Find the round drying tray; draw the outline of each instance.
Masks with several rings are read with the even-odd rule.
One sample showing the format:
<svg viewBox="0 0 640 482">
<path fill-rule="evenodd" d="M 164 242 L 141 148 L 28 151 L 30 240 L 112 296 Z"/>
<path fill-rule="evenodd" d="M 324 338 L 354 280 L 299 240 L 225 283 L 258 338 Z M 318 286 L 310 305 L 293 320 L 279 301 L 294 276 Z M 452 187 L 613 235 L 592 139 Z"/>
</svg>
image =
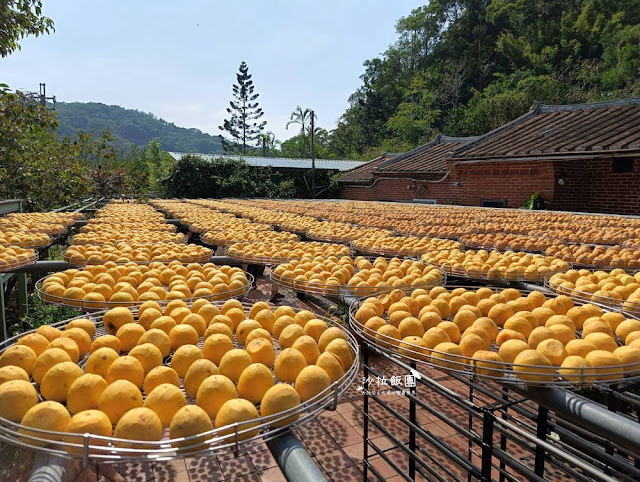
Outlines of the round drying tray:
<svg viewBox="0 0 640 482">
<path fill-rule="evenodd" d="M 602 307 L 611 311 L 616 311 L 621 312 L 630 317 L 640 319 L 640 302 L 636 302 L 598 295 L 574 289 L 567 288 L 552 282 L 548 279 L 544 279 L 544 286 L 549 290 L 559 295 L 565 295 L 580 303 L 591 303 Z"/>
<path fill-rule="evenodd" d="M 295 407 L 271 416 L 217 428 L 188 437 L 170 439 L 169 432 L 166 428 L 160 441 L 123 440 L 111 436 L 107 437 L 87 434 L 74 434 L 48 431 L 23 426 L 0 416 L 0 439 L 7 443 L 31 450 L 81 460 L 86 467 L 89 463 L 119 463 L 131 461 L 146 462 L 170 460 L 201 455 L 212 456 L 236 453 L 240 450 L 266 442 L 295 426 L 301 425 L 310 420 L 324 410 L 335 410 L 339 399 L 356 379 L 359 366 L 359 351 L 357 341 L 350 332 L 334 320 L 317 315 L 317 319 L 325 321 L 329 327 L 336 327 L 340 329 L 351 349 L 354 359 L 353 363 L 343 376 L 317 395 Z M 102 322 L 103 312 L 84 315 L 51 325 L 62 330 L 74 319 L 89 318 L 96 326 L 95 338 L 107 333 Z M 10 339 L 0 344 L 0 353 L 15 345 L 19 339 L 31 331 Z M 196 401 L 187 396 L 181 379 L 180 387 L 189 406 Z M 170 366 L 173 351 L 163 359 L 163 365 Z M 278 340 L 272 339 L 276 357 L 280 352 Z M 77 363 L 82 369 L 88 360 L 86 356 Z M 247 316 L 252 304 L 242 303 Z M 271 424 L 286 422 L 282 427 L 273 428 Z M 239 346 L 234 334 L 233 343 L 235 349 Z M 132 309 L 135 321 L 137 321 L 137 309 Z M 197 345 L 202 349 L 203 341 L 201 336 Z M 31 379 L 32 384 L 39 392 L 37 384 Z M 39 393 L 39 402 L 43 400 Z"/>
<path fill-rule="evenodd" d="M 248 264 L 271 265 L 276 265 L 299 259 L 300 259 L 308 254 L 300 256 L 292 256 L 284 257 L 251 255 L 234 248 L 236 248 L 238 244 L 225 247 L 225 254 L 237 261 Z M 353 254 L 351 249 L 345 246 L 343 252 L 339 253 L 320 255 L 325 257 L 334 256 L 341 257 L 346 256 L 350 256 Z M 246 243 L 250 245 L 255 243 Z"/>
<path fill-rule="evenodd" d="M 488 251 L 495 250 L 501 251 L 503 252 L 507 251 L 522 252 L 538 254 L 543 254 L 547 249 L 531 249 L 523 247 L 512 246 L 506 243 L 499 243 L 487 242 L 461 241 L 465 247 L 470 249 L 477 250 L 483 249 Z"/>
<path fill-rule="evenodd" d="M 11 246 L 16 246 L 21 248 L 25 248 L 42 249 L 47 247 L 51 245 L 53 241 L 52 237 L 41 232 L 45 236 L 47 236 L 42 239 L 33 240 L 29 241 L 13 242 L 8 242 L 4 240 L 0 240 L 0 246 L 10 247 Z"/>
<path fill-rule="evenodd" d="M 306 235 L 309 240 L 325 242 L 334 243 L 341 243 L 346 244 L 354 240 L 354 239 L 358 239 L 358 236 L 350 235 L 314 235 L 307 231 Z"/>
<path fill-rule="evenodd" d="M 285 231 L 290 232 L 299 236 L 302 237 L 307 235 L 307 230 L 303 229 L 300 229 L 297 227 L 285 224 L 280 224 L 278 225 L 277 225 L 281 231 Z"/>
<path fill-rule="evenodd" d="M 117 301 L 113 302 L 107 301 L 99 301 L 65 298 L 65 297 L 47 293 L 43 291 L 42 285 L 49 276 L 38 281 L 35 285 L 36 292 L 41 300 L 49 304 L 74 308 L 89 312 L 102 310 L 122 306 L 133 307 L 142 305 L 145 301 L 123 302 Z M 244 272 L 249 283 L 244 287 L 204 296 L 182 299 L 186 302 L 192 302 L 198 299 L 204 299 L 210 301 L 215 301 L 233 299 L 240 299 L 246 295 L 252 289 L 255 279 L 252 274 Z M 167 305 L 171 300 L 155 300 L 161 305 Z M 55 273 L 51 275 L 55 277 Z"/>
<path fill-rule="evenodd" d="M 621 245 L 623 248 L 627 248 L 640 249 L 640 239 L 633 238 L 635 239 L 628 239 L 622 242 Z"/>
<path fill-rule="evenodd" d="M 276 285 L 299 292 L 318 295 L 331 298 L 348 297 L 365 298 L 391 292 L 397 289 L 409 293 L 417 289 L 427 289 L 446 284 L 446 273 L 438 268 L 442 275 L 440 280 L 409 285 L 398 285 L 382 287 L 362 287 L 364 286 L 351 287 L 346 284 L 338 285 L 324 284 L 312 281 L 297 280 L 293 278 L 275 274 L 272 269 L 270 272 L 270 278 Z"/>
<path fill-rule="evenodd" d="M 83 236 L 88 233 L 82 233 L 84 234 L 72 236 L 70 239 L 70 244 L 75 245 L 94 245 L 98 246 L 111 243 L 111 244 L 122 243 L 147 244 L 151 245 L 161 243 L 174 243 L 185 244 L 187 243 L 187 239 L 185 235 L 181 233 L 163 233 L 155 239 L 149 241 L 149 236 L 153 237 L 152 233 L 143 234 L 139 236 L 132 237 L 128 235 L 122 235 L 114 239 L 102 239 L 97 238 L 93 239 L 83 239 Z"/>
<path fill-rule="evenodd" d="M 399 236 L 427 237 L 436 237 L 440 239 L 447 239 L 452 240 L 459 241 L 460 237 L 466 233 L 459 233 L 448 235 L 441 233 L 426 233 L 415 230 L 410 230 L 394 229 L 393 231 L 394 235 Z"/>
<path fill-rule="evenodd" d="M 563 369 L 558 366 L 519 365 L 502 361 L 491 361 L 439 351 L 400 340 L 375 331 L 356 320 L 355 315 L 363 300 L 361 300 L 350 307 L 349 318 L 351 327 L 366 343 L 373 344 L 379 349 L 393 356 L 415 362 L 426 367 L 473 377 L 505 383 L 520 381 L 529 385 L 540 386 L 558 385 L 581 388 L 590 386 L 594 383 L 608 385 L 623 382 L 640 382 L 640 364 L 620 365 L 593 368 L 589 367 Z M 475 290 L 484 287 L 474 286 L 447 286 L 447 289 L 464 288 Z M 499 350 L 493 340 L 488 351 L 495 352 Z M 505 288 L 488 287 L 497 292 Z M 530 290 L 519 290 L 521 294 L 529 294 Z M 586 304 L 576 300 L 576 305 Z M 453 317 L 449 317 L 446 321 L 451 321 Z M 580 337 L 580 330 L 576 334 Z"/>
<path fill-rule="evenodd" d="M 267 224 L 255 223 L 248 223 L 240 222 L 240 218 L 235 218 L 239 221 L 235 223 L 229 223 L 219 224 L 215 226 L 211 225 L 209 227 L 205 226 L 198 226 L 194 224 L 189 226 L 189 230 L 196 233 L 201 234 L 211 231 L 222 231 L 226 229 L 234 228 L 239 224 L 243 226 L 251 226 L 252 231 L 270 231 L 272 230 L 271 226 Z"/>
<path fill-rule="evenodd" d="M 100 260 L 92 259 L 88 260 L 75 258 L 67 256 L 65 251 L 63 254 L 63 260 L 74 266 L 81 267 L 88 265 L 101 265 L 107 262 L 113 262 L 118 265 L 126 264 L 131 262 L 142 265 L 147 265 L 158 262 L 160 263 L 167 264 L 177 261 L 183 264 L 198 263 L 206 263 L 210 261 L 213 254 L 212 252 L 206 253 L 201 253 L 201 255 L 188 257 L 163 259 L 141 260 L 130 259 Z"/>
<path fill-rule="evenodd" d="M 486 271 L 482 270 L 470 270 L 460 267 L 453 267 L 447 264 L 442 264 L 425 261 L 439 267 L 450 277 L 465 278 L 473 280 L 494 281 L 498 280 L 507 281 L 518 281 L 534 283 L 543 283 L 545 278 L 561 272 L 565 272 L 567 270 L 555 270 L 542 274 L 537 271 L 533 272 L 527 272 L 520 270 L 516 270 L 508 272 L 495 269 Z"/>
<path fill-rule="evenodd" d="M 22 257 L 9 260 L 4 259 L 0 259 L 0 273 L 7 272 L 11 272 L 17 269 L 32 265 L 36 263 L 38 259 L 39 255 L 36 250 L 32 255 Z"/>
<path fill-rule="evenodd" d="M 300 241 L 300 237 L 292 233 L 284 231 L 263 231 L 257 233 L 256 239 L 250 240 L 244 239 L 240 240 L 236 240 L 220 237 L 216 237 L 216 231 L 209 231 L 200 236 L 202 243 L 209 246 L 227 246 L 238 243 L 245 242 L 251 243 L 256 242 L 265 242 L 265 238 L 267 238 L 266 242 L 296 241 Z M 262 235 L 259 233 L 274 233 L 267 236 Z"/>
<path fill-rule="evenodd" d="M 394 249 L 390 248 L 364 247 L 359 241 L 361 240 L 355 240 L 350 243 L 352 249 L 357 253 L 367 256 L 401 257 L 418 257 L 429 252 L 438 251 L 445 249 L 452 249 L 461 248 L 462 245 L 458 243 L 458 246 L 453 246 L 449 248 L 432 249 L 418 248 L 406 248 Z"/>
<path fill-rule="evenodd" d="M 606 270 L 621 269 L 627 272 L 627 273 L 634 274 L 640 271 L 640 266 L 635 267 L 625 266 L 604 265 L 598 264 L 590 264 L 578 262 L 576 258 L 568 257 L 562 257 L 561 259 L 565 260 L 571 264 L 572 268 L 577 269 L 602 270 Z"/>
</svg>

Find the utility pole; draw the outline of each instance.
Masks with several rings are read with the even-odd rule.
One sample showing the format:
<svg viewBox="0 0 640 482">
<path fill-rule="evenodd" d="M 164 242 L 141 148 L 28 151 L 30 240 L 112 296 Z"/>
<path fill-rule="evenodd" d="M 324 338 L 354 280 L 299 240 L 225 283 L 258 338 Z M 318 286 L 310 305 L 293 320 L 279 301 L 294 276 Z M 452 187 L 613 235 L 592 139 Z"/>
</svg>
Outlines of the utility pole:
<svg viewBox="0 0 640 482">
<path fill-rule="evenodd" d="M 314 116 L 315 118 L 314 110 L 311 110 L 311 128 L 310 133 L 311 147 L 312 169 L 312 190 L 311 188 L 312 199 L 315 198 L 315 192 L 316 194 L 315 185 L 315 176 L 316 172 L 315 165 L 315 160 L 314 137 Z"/>
<path fill-rule="evenodd" d="M 46 107 L 47 100 L 52 100 L 54 105 L 54 109 L 55 109 L 56 97 L 54 96 L 47 97 L 46 94 L 46 84 L 44 83 L 40 83 L 39 86 L 40 92 L 38 97 L 39 99 L 40 104 L 44 107 Z"/>
</svg>

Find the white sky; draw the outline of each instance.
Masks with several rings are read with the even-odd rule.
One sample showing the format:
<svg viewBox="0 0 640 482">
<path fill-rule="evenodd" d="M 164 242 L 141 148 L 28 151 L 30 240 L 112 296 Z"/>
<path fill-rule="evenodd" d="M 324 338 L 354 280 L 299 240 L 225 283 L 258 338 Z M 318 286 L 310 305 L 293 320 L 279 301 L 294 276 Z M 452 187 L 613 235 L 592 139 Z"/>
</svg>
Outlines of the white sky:
<svg viewBox="0 0 640 482">
<path fill-rule="evenodd" d="M 245 1 L 223 0 L 46 0 L 43 7 L 45 14 L 54 20 L 56 32 L 48 36 L 22 40 L 22 50 L 0 61 L 0 83 L 7 83 L 13 89 L 37 91 L 39 82 L 47 83 L 47 93 L 62 101 L 100 102 L 150 112 L 181 127 L 192 127 L 216 135 L 225 116 L 237 68 L 242 60 L 248 62 L 269 129 L 282 141 L 295 134 L 296 129 L 285 130 L 285 125 L 296 105 L 315 109 L 319 125 L 331 130 L 348 105 L 348 97 L 359 87 L 363 61 L 379 54 L 395 41 L 395 22 L 423 3 L 416 0 L 326 0 L 319 2 L 289 0 Z"/>
</svg>

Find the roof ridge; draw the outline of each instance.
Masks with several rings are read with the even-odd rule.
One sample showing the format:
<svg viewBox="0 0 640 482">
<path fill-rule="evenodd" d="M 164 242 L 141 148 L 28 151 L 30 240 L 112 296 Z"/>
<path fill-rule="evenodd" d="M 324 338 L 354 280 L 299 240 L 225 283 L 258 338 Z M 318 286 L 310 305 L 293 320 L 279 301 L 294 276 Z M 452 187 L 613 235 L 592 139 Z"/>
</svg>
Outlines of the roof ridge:
<svg viewBox="0 0 640 482">
<path fill-rule="evenodd" d="M 374 167 L 374 170 L 378 170 L 378 169 L 402 160 L 407 158 L 424 150 L 438 143 L 439 139 L 441 135 L 439 133 L 433 140 L 423 145 L 417 147 L 395 157 Z"/>
<path fill-rule="evenodd" d="M 382 154 L 375 158 L 369 161 L 367 161 L 360 165 L 346 171 L 343 171 L 343 175 L 366 167 L 373 163 L 382 159 L 388 156 L 388 154 L 386 153 L 382 153 Z"/>
<path fill-rule="evenodd" d="M 459 147 L 452 152 L 447 158 L 460 161 L 470 159 L 484 160 L 540 156 L 559 158 L 577 153 L 595 152 L 611 154 L 617 152 L 638 149 L 638 140 L 640 133 L 640 120 L 637 115 L 640 110 L 640 97 L 587 104 L 547 105 L 536 102 L 526 114 L 482 136 L 475 141 Z"/>
<path fill-rule="evenodd" d="M 374 170 L 384 169 L 388 166 L 412 156 L 432 147 L 435 145 L 445 143 L 463 143 L 472 141 L 478 138 L 477 136 L 462 137 L 446 136 L 440 133 L 439 132 L 433 140 L 423 145 L 417 147 L 404 153 L 398 155 L 374 167 Z"/>
<path fill-rule="evenodd" d="M 586 110 L 601 108 L 605 108 L 620 105 L 631 105 L 640 104 L 640 98 L 628 98 L 624 99 L 618 99 L 614 100 L 590 103 L 568 104 L 539 104 L 539 113 L 546 113 L 563 111 Z"/>
<path fill-rule="evenodd" d="M 529 111 L 517 118 L 485 134 L 478 136 L 474 140 L 455 149 L 447 155 L 447 158 L 457 157 L 458 156 L 465 151 L 487 140 L 492 138 L 516 125 L 521 123 L 530 118 L 539 115 L 537 111 L 539 107 L 537 103 L 534 103 Z"/>
<path fill-rule="evenodd" d="M 448 136 L 442 135 L 440 142 L 441 143 L 451 142 L 452 143 L 458 143 L 471 142 L 476 140 L 481 136 L 463 136 L 457 137 L 459 136 Z"/>
</svg>

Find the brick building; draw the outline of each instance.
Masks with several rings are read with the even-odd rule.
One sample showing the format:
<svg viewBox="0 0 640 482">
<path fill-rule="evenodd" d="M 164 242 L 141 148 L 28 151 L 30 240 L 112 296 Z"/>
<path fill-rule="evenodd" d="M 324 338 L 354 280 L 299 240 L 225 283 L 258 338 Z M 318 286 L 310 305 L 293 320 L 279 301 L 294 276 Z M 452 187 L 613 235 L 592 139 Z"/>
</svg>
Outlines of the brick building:
<svg viewBox="0 0 640 482">
<path fill-rule="evenodd" d="M 344 174 L 340 181 L 341 197 L 351 199 L 391 201 L 408 200 L 477 206 L 486 205 L 519 208 L 535 191 L 551 202 L 551 209 L 640 215 L 640 99 L 629 99 L 603 103 L 555 106 L 535 104 L 527 114 L 497 129 L 477 138 L 455 138 L 439 136 L 432 142 L 404 154 L 377 159 Z"/>
</svg>

